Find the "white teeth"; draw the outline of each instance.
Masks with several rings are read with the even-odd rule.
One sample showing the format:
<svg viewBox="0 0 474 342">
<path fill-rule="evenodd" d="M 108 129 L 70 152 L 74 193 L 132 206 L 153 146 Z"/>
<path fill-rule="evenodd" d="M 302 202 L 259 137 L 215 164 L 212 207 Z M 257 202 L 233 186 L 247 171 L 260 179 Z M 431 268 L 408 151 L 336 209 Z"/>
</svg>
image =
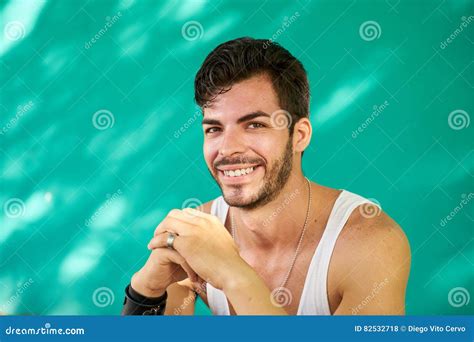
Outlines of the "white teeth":
<svg viewBox="0 0 474 342">
<path fill-rule="evenodd" d="M 225 170 L 223 171 L 225 176 L 233 177 L 237 177 L 245 175 L 250 173 L 254 171 L 254 167 L 250 167 L 250 168 L 243 169 L 229 170 Z"/>
</svg>

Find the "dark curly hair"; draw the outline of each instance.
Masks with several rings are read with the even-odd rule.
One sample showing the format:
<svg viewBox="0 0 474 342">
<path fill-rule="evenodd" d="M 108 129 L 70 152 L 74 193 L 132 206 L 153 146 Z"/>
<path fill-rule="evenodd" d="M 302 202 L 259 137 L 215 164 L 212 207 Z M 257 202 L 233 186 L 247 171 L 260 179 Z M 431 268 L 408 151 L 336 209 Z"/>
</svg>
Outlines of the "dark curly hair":
<svg viewBox="0 0 474 342">
<path fill-rule="evenodd" d="M 206 58 L 195 77 L 195 101 L 201 108 L 205 108 L 219 95 L 231 89 L 232 85 L 256 75 L 266 73 L 271 79 L 275 91 L 278 96 L 280 107 L 290 113 L 292 117 L 290 128 L 290 135 L 293 134 L 294 125 L 300 118 L 309 117 L 309 107 L 310 91 L 306 72 L 301 62 L 288 51 L 277 43 L 267 40 L 244 37 L 225 42 L 216 47 Z"/>
</svg>

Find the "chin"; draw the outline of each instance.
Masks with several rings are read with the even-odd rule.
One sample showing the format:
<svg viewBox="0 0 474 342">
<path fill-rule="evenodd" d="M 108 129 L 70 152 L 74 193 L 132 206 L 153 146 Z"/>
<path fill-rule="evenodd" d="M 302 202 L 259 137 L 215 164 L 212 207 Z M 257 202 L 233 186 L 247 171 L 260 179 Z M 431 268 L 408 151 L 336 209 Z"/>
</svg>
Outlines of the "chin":
<svg viewBox="0 0 474 342">
<path fill-rule="evenodd" d="M 231 187 L 223 187 L 222 190 L 223 196 L 225 201 L 229 206 L 236 207 L 244 208 L 248 207 L 252 207 L 258 199 L 258 192 L 250 193 L 242 187 L 235 188 Z"/>
<path fill-rule="evenodd" d="M 230 206 L 239 208 L 247 210 L 251 210 L 256 209 L 266 204 L 271 200 L 270 196 L 264 196 L 256 192 L 252 194 L 246 194 L 240 193 L 236 194 L 223 191 L 223 196 L 226 203 Z"/>
</svg>

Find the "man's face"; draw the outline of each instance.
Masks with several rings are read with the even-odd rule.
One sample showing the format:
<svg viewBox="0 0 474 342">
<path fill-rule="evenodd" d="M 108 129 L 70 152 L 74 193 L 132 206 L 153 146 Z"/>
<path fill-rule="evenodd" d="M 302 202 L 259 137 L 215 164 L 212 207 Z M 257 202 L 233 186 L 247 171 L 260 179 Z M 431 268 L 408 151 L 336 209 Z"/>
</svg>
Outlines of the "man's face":
<svg viewBox="0 0 474 342">
<path fill-rule="evenodd" d="M 270 78 L 265 75 L 258 75 L 233 85 L 231 90 L 218 96 L 209 107 L 204 109 L 203 129 L 204 133 L 204 155 L 209 171 L 220 187 L 225 200 L 229 205 L 249 209 L 260 207 L 274 199 L 285 185 L 292 171 L 293 157 L 292 140 L 289 135 L 288 125 L 281 127 L 281 119 L 285 120 L 278 102 L 278 98 L 272 86 Z"/>
</svg>

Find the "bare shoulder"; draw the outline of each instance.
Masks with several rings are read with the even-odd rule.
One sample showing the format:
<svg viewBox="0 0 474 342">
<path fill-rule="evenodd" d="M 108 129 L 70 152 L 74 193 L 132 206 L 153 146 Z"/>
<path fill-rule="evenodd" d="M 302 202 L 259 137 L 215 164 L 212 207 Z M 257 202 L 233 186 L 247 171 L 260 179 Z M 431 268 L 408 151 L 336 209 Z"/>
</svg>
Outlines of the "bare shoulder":
<svg viewBox="0 0 474 342">
<path fill-rule="evenodd" d="M 387 214 L 382 210 L 372 204 L 362 204 L 353 211 L 344 228 L 339 239 L 340 242 L 350 248 L 353 253 L 359 253 L 364 256 L 368 253 L 372 253 L 383 252 L 379 257 L 386 257 L 409 253 L 409 245 L 407 237 L 401 227 Z"/>
<path fill-rule="evenodd" d="M 389 282 L 403 296 L 405 291 L 410 269 L 411 257 L 409 242 L 401 227 L 387 214 L 373 205 L 361 205 L 354 210 L 337 240 L 332 261 L 337 287 L 337 291 L 341 294 L 346 291 L 353 291 L 354 286 L 375 286 L 372 284 Z"/>
<path fill-rule="evenodd" d="M 390 243 L 390 250 L 396 249 L 400 252 L 409 252 L 408 241 L 405 234 L 400 226 L 386 213 L 378 207 L 370 203 L 361 205 L 353 210 L 340 235 L 337 242 L 336 247 L 343 247 L 344 251 L 349 250 L 351 255 L 355 252 L 363 253 L 371 249 L 376 245 L 380 245 L 386 243 Z M 314 208 L 319 211 L 325 211 L 328 217 L 330 212 L 341 192 L 340 190 L 313 183 L 313 188 L 317 198 L 323 199 L 323 204 Z"/>
</svg>

